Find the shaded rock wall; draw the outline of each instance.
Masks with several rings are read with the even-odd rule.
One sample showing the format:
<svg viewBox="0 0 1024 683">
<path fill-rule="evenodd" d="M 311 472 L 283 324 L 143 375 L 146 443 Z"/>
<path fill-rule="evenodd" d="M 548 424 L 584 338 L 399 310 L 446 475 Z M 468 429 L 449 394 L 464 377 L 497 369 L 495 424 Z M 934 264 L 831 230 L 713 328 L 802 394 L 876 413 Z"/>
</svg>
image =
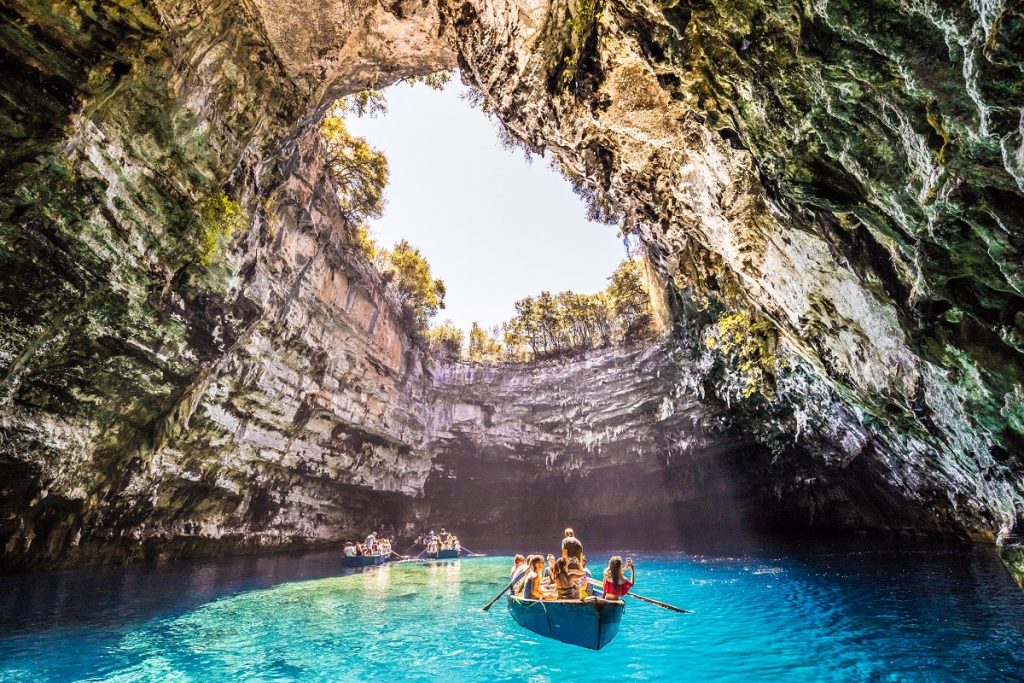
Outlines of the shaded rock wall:
<svg viewBox="0 0 1024 683">
<path fill-rule="evenodd" d="M 562 525 L 645 528 L 652 533 L 658 527 L 675 532 L 713 527 L 720 530 L 740 528 L 753 491 L 739 474 L 744 466 L 757 469 L 767 451 L 734 428 L 722 404 L 701 401 L 692 384 L 699 382 L 698 372 L 673 344 L 595 352 L 580 360 L 500 367 L 456 363 L 434 369 L 433 431 L 427 446 L 434 454 L 435 469 L 427 483 L 424 521 L 435 526 L 447 524 L 459 529 L 464 538 L 508 538 L 546 530 L 557 535 Z"/>
<path fill-rule="evenodd" d="M 659 342 L 595 352 L 578 359 L 498 367 L 459 363 L 434 367 L 428 448 L 434 464 L 422 502 L 413 503 L 408 518 L 423 526 L 455 526 L 467 538 L 514 539 L 525 534 L 558 534 L 564 525 L 600 530 L 604 540 L 644 538 L 691 542 L 771 530 L 805 531 L 811 529 L 947 535 L 957 533 L 931 512 L 908 504 L 904 492 L 889 480 L 882 456 L 863 457 L 870 440 L 857 418 L 809 376 L 782 389 L 799 395 L 752 414 L 745 406 L 730 405 L 720 365 L 696 335 L 683 335 Z"/>
</svg>

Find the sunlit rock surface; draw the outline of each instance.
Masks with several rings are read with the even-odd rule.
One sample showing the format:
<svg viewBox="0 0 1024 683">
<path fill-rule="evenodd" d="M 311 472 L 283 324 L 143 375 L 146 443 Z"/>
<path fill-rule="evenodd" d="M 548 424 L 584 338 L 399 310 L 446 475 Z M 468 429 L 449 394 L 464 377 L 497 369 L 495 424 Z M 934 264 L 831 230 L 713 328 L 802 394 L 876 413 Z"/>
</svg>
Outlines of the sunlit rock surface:
<svg viewBox="0 0 1024 683">
<path fill-rule="evenodd" d="M 106 561 L 338 539 L 365 524 L 442 511 L 444 477 L 489 463 L 554 490 L 588 468 L 641 471 L 646 488 L 663 460 L 674 464 L 663 506 L 700 506 L 695 490 L 726 486 L 750 508 L 791 524 L 876 530 L 906 529 L 996 541 L 1018 532 L 1024 512 L 1024 395 L 1021 218 L 1024 213 L 1024 31 L 1019 3 L 812 2 L 799 6 L 761 2 L 398 2 L 42 2 L 2 1 L 0 136 L 0 542 L 5 566 Z M 402 329 L 385 286 L 349 254 L 309 130 L 334 96 L 455 65 L 515 135 L 548 152 L 629 217 L 666 282 L 677 326 L 673 348 L 629 350 L 556 370 L 430 369 Z M 689 291 L 715 287 L 715 269 L 733 273 L 751 309 L 772 320 L 794 355 L 773 402 L 742 398 L 721 360 L 703 349 Z M 242 210 L 245 224 L 212 259 L 200 258 L 210 202 L 223 194 Z M 595 409 L 580 403 L 562 415 L 556 377 L 594 386 Z M 729 475 L 744 452 L 758 465 L 746 478 Z M 700 377 L 679 393 L 678 378 Z"/>
</svg>

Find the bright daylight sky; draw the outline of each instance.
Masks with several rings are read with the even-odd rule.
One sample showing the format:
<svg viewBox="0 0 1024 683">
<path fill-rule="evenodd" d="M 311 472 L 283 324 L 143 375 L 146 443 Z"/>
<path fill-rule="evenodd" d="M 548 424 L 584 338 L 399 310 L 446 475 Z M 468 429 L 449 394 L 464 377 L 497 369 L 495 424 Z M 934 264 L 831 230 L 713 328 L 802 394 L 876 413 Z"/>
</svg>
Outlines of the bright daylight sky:
<svg viewBox="0 0 1024 683">
<path fill-rule="evenodd" d="M 607 278 L 626 254 L 615 227 L 587 222 L 584 205 L 567 182 L 540 157 L 527 164 L 520 150 L 505 150 L 498 141 L 495 123 L 459 96 L 466 91 L 456 75 L 441 93 L 423 85 L 400 84 L 387 90 L 388 114 L 347 120 L 350 130 L 387 154 L 390 170 L 384 217 L 370 226 L 379 245 L 389 247 L 403 237 L 419 248 L 429 262 L 433 273 L 447 285 L 446 308 L 438 313 L 434 323 L 449 319 L 466 331 L 474 320 L 486 328 L 512 317 L 515 301 L 545 289 L 555 292 L 569 289 L 586 294 L 604 289 Z"/>
</svg>

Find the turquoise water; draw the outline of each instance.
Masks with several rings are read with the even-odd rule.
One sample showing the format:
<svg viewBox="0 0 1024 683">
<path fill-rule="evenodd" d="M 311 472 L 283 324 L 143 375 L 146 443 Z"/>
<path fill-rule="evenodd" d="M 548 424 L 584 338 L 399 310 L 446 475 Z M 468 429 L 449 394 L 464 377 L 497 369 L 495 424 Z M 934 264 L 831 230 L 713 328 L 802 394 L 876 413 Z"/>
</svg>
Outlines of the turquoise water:
<svg viewBox="0 0 1024 683">
<path fill-rule="evenodd" d="M 629 603 L 617 639 L 597 653 L 542 639 L 515 626 L 501 600 L 488 614 L 479 610 L 504 584 L 509 558 L 493 557 L 342 571 L 334 554 L 249 559 L 162 568 L 108 569 L 0 579 L 0 681 L 557 681 L 684 680 L 887 681 L 1024 680 L 1024 596 L 992 555 L 964 550 L 923 551 L 843 550 L 775 554 L 763 551 L 736 556 L 637 555 L 638 591 L 696 611 L 685 617 L 642 603 Z"/>
</svg>

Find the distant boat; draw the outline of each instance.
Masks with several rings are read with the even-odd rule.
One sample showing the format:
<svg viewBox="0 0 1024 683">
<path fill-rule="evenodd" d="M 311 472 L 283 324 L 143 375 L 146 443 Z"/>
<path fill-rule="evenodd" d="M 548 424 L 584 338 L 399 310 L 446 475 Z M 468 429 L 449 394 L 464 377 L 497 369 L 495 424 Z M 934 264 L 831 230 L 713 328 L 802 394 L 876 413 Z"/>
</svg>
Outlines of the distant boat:
<svg viewBox="0 0 1024 683">
<path fill-rule="evenodd" d="M 508 608 L 512 617 L 520 626 L 539 635 L 570 644 L 599 651 L 616 636 L 625 605 L 621 600 L 607 601 L 602 599 L 585 601 L 575 600 L 530 600 L 508 595 Z"/>
<path fill-rule="evenodd" d="M 359 567 L 380 565 L 390 561 L 390 555 L 363 555 L 354 557 L 342 556 L 342 562 L 344 567 Z"/>
<path fill-rule="evenodd" d="M 454 549 L 442 549 L 435 552 L 425 552 L 425 557 L 428 559 L 449 559 L 458 558 L 461 551 Z"/>
</svg>

